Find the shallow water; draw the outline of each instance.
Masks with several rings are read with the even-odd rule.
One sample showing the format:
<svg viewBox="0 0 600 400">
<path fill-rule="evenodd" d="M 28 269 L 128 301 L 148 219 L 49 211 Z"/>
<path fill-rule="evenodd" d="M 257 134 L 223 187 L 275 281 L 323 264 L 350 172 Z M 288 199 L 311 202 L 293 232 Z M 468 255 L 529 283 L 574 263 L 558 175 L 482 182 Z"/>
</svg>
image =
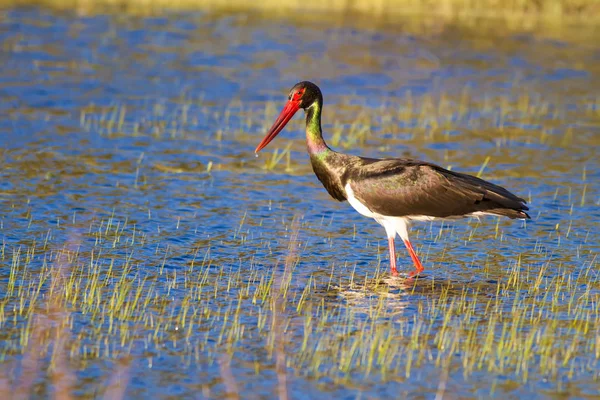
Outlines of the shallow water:
<svg viewBox="0 0 600 400">
<path fill-rule="evenodd" d="M 0 336 L 0 388 L 46 395 L 68 390 L 76 397 L 223 397 L 227 396 L 312 398 L 320 396 L 365 397 L 446 396 L 450 398 L 595 396 L 600 378 L 600 285 L 598 277 L 600 102 L 600 46 L 592 40 L 557 40 L 531 34 L 477 34 L 449 28 L 441 31 L 408 32 L 397 26 L 355 27 L 351 20 L 335 25 L 237 14 L 213 16 L 200 13 L 159 17 L 80 16 L 30 9 L 5 10 L 1 15 L 0 130 L 2 176 L 0 180 Z M 274 119 L 292 85 L 303 78 L 318 82 L 325 96 L 324 131 L 331 146 L 344 152 L 378 157 L 411 156 L 493 180 L 529 200 L 531 222 L 488 219 L 414 225 L 413 241 L 427 270 L 417 281 L 388 277 L 387 242 L 381 227 L 355 213 L 347 204 L 332 201 L 311 172 L 303 139 L 302 118 L 298 117 L 257 159 L 252 151 Z M 399 245 L 399 268 L 406 273 L 412 269 L 409 256 Z M 278 163 L 271 162 L 271 152 L 288 150 Z"/>
</svg>

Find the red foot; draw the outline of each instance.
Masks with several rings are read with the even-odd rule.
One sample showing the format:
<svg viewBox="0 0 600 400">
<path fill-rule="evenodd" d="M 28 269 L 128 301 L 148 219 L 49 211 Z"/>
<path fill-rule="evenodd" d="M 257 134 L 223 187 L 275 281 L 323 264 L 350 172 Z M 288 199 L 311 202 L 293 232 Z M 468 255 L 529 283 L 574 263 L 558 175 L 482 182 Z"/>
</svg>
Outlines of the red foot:
<svg viewBox="0 0 600 400">
<path fill-rule="evenodd" d="M 420 261 L 409 240 L 405 240 L 404 243 L 410 255 L 415 267 L 415 271 L 409 272 L 409 277 L 412 278 L 420 274 L 424 269 Z M 389 253 L 390 259 L 390 270 L 392 276 L 398 276 L 398 273 L 396 263 L 396 258 L 395 249 L 394 238 L 388 238 Z"/>
<path fill-rule="evenodd" d="M 408 275 L 411 279 L 419 276 L 422 271 L 417 271 L 416 269 L 415 271 L 411 271 Z"/>
</svg>

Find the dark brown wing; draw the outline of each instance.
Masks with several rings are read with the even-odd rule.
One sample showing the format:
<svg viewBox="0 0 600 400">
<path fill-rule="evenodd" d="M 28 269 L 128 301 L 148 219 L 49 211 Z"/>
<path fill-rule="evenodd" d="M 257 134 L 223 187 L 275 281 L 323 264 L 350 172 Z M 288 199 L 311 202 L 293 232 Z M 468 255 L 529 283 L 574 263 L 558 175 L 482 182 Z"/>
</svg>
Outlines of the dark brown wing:
<svg viewBox="0 0 600 400">
<path fill-rule="evenodd" d="M 342 180 L 343 184 L 349 183 L 354 193 L 354 196 L 372 211 L 386 216 L 399 216 L 418 215 L 445 218 L 455 217 L 476 212 L 486 212 L 513 218 L 528 218 L 525 201 L 499 186 L 473 176 L 450 171 L 436 165 L 415 160 L 405 159 L 389 159 L 383 160 L 360 158 L 358 162 L 348 166 Z"/>
</svg>

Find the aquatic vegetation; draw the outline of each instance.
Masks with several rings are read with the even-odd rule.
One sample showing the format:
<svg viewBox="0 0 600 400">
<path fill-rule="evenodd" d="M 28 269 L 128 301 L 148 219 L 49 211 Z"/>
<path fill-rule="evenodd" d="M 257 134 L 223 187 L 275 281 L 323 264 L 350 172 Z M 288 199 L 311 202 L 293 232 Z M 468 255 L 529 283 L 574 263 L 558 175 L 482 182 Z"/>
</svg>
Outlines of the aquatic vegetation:
<svg viewBox="0 0 600 400">
<path fill-rule="evenodd" d="M 313 272 L 302 270 L 304 253 L 309 245 L 305 224 L 296 219 L 281 227 L 290 238 L 284 258 L 273 259 L 274 265 L 262 265 L 253 257 L 236 269 L 211 258 L 210 243 L 178 254 L 157 242 L 154 257 L 143 257 L 146 240 L 127 221 L 115 216 L 91 222 L 84 233 L 57 249 L 42 243 L 4 248 L 1 261 L 11 266 L 0 307 L 0 325 L 3 337 L 0 358 L 5 363 L 18 354 L 39 356 L 33 366 L 51 376 L 57 370 L 85 368 L 108 362 L 119 368 L 131 368 L 131 359 L 141 360 L 149 369 L 166 354 L 174 353 L 183 367 L 221 363 L 223 355 L 235 359 L 249 347 L 266 352 L 235 361 L 250 363 L 258 376 L 272 369 L 273 358 L 284 357 L 283 373 L 347 386 L 358 377 L 367 386 L 390 381 L 403 382 L 428 370 L 445 374 L 446 379 L 468 379 L 479 374 L 492 375 L 499 385 L 501 376 L 514 376 L 517 385 L 546 378 L 556 382 L 560 391 L 562 379 L 589 379 L 589 384 L 598 384 L 600 352 L 600 301 L 598 259 L 586 257 L 578 268 L 554 263 L 548 251 L 544 263 L 528 263 L 521 254 L 509 262 L 503 277 L 495 264 L 485 266 L 491 278 L 486 281 L 467 281 L 431 276 L 414 279 L 388 277 L 385 268 L 359 271 L 352 263 L 341 268 L 331 265 Z M 104 391 L 105 382 L 86 383 L 85 390 Z M 183 260 L 180 266 L 167 265 L 174 257 Z M 37 257 L 44 259 L 40 268 L 32 264 Z M 237 246 L 244 239 L 238 236 L 229 245 Z M 434 264 L 447 262 L 438 257 Z M 82 384 L 70 382 L 71 388 Z"/>
<path fill-rule="evenodd" d="M 258 397 L 363 397 L 432 396 L 446 397 L 594 396 L 600 380 L 600 299 L 597 220 L 599 200 L 597 151 L 600 121 L 598 67 L 590 44 L 556 42 L 535 36 L 477 37 L 450 34 L 412 37 L 403 33 L 314 25 L 272 23 L 266 19 L 184 15 L 173 18 L 95 17 L 79 18 L 26 9 L 5 16 L 22 30 L 7 30 L 3 112 L 0 202 L 0 395 L 13 392 L 22 397 L 242 397 L 251 390 Z M 252 151 L 271 123 L 290 76 L 318 74 L 328 95 L 322 128 L 332 145 L 360 155 L 418 157 L 518 189 L 531 204 L 532 221 L 513 223 L 493 218 L 453 223 L 423 223 L 412 230 L 428 274 L 415 280 L 389 277 L 386 245 L 379 227 L 323 194 L 306 160 L 302 121 L 294 120 L 272 153 L 256 158 Z M 57 41 L 55 31 L 76 32 L 78 39 Z M 401 259 L 400 272 L 411 270 Z"/>
<path fill-rule="evenodd" d="M 598 5 L 592 0 L 556 0 L 543 2 L 532 0 L 525 0 L 509 2 L 500 2 L 492 0 L 484 0 L 475 2 L 466 0 L 445 0 L 435 3 L 435 8 L 430 1 L 418 0 L 398 0 L 394 2 L 379 0 L 371 1 L 363 0 L 348 2 L 306 0 L 302 2 L 294 1 L 284 3 L 272 0 L 268 0 L 258 3 L 250 3 L 239 1 L 226 3 L 216 0 L 206 0 L 200 3 L 189 0 L 166 1 L 162 0 L 155 0 L 151 2 L 135 0 L 105 0 L 89 3 L 72 0 L 46 0 L 41 4 L 61 9 L 77 9 L 81 12 L 94 13 L 105 11 L 112 8 L 124 9 L 131 13 L 146 15 L 161 13 L 166 9 L 173 10 L 206 10 L 222 12 L 229 11 L 261 12 L 278 15 L 297 13 L 301 10 L 311 10 L 316 18 L 320 16 L 359 14 L 366 18 L 380 19 L 393 17 L 397 18 L 418 15 L 420 20 L 428 18 L 436 18 L 445 22 L 459 21 L 465 24 L 473 24 L 477 18 L 484 18 L 509 21 L 508 26 L 526 28 L 539 21 L 557 24 L 573 22 L 592 23 L 598 16 Z M 39 4 L 39 1 L 29 1 L 33 4 Z"/>
</svg>

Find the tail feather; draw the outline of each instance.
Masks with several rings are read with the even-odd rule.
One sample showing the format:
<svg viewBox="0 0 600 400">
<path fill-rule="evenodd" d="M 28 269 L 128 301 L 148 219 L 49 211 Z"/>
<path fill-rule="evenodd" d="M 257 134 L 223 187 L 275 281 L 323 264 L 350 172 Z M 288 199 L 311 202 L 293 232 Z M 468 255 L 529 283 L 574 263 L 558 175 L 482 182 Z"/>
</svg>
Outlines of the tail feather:
<svg viewBox="0 0 600 400">
<path fill-rule="evenodd" d="M 495 208 L 485 211 L 487 213 L 500 216 L 504 216 L 513 219 L 531 219 L 528 213 L 522 210 L 506 208 Z"/>
<path fill-rule="evenodd" d="M 480 204 L 483 212 L 507 217 L 513 219 L 519 218 L 522 219 L 531 219 L 526 211 L 529 210 L 524 199 L 515 195 L 503 187 L 470 175 L 448 171 L 453 178 L 460 180 L 462 184 L 468 186 L 472 190 L 483 194 L 483 198 Z"/>
</svg>

